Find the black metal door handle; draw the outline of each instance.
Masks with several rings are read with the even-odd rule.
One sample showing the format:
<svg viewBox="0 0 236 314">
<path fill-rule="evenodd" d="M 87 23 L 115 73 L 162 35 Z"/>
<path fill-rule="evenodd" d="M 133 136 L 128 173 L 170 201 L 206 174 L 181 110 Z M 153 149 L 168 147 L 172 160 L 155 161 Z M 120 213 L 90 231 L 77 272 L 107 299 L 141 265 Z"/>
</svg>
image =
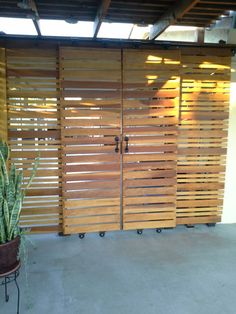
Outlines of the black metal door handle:
<svg viewBox="0 0 236 314">
<path fill-rule="evenodd" d="M 116 143 L 115 152 L 118 153 L 119 151 L 119 138 L 117 135 L 115 138 L 115 145 Z"/>
<path fill-rule="evenodd" d="M 125 149 L 125 153 L 128 153 L 129 151 L 129 149 L 128 144 L 129 140 L 128 136 L 125 136 L 125 140 L 126 144 Z"/>
</svg>

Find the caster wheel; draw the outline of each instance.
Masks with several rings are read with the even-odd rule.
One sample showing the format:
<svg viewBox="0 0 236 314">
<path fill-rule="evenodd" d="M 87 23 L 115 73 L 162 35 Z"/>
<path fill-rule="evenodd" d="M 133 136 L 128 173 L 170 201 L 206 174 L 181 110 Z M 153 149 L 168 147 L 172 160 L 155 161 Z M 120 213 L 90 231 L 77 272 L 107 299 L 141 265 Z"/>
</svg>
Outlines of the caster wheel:
<svg viewBox="0 0 236 314">
<path fill-rule="evenodd" d="M 186 224 L 186 226 L 185 224 L 186 228 L 190 229 L 196 227 L 194 225 L 190 224 Z"/>
<path fill-rule="evenodd" d="M 63 232 L 59 232 L 58 235 L 58 236 L 63 237 L 71 236 L 71 234 L 64 234 Z"/>
<path fill-rule="evenodd" d="M 163 231 L 160 229 L 156 229 L 157 234 L 158 233 L 161 233 Z"/>
<path fill-rule="evenodd" d="M 141 235 L 143 232 L 143 230 L 142 229 L 138 229 L 137 232 L 137 234 Z"/>
<path fill-rule="evenodd" d="M 207 223 L 206 225 L 209 227 L 215 227 L 216 225 L 216 223 Z"/>
<path fill-rule="evenodd" d="M 104 237 L 105 236 L 105 232 L 100 232 L 99 235 L 100 237 Z"/>
<path fill-rule="evenodd" d="M 79 236 L 80 239 L 82 239 L 86 236 L 85 235 L 84 233 L 80 233 Z"/>
</svg>

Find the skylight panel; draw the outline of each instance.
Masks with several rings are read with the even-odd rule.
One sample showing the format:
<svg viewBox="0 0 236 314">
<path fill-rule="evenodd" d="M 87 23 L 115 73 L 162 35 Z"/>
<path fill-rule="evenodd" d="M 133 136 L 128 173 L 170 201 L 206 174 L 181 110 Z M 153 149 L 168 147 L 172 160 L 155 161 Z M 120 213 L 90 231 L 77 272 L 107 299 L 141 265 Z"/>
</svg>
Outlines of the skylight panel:
<svg viewBox="0 0 236 314">
<path fill-rule="evenodd" d="M 150 31 L 151 25 L 145 26 L 134 25 L 130 38 L 131 39 L 147 39 Z"/>
<path fill-rule="evenodd" d="M 19 18 L 14 18 L 0 17 L 0 32 L 11 35 L 37 35 L 37 31 L 36 30 L 33 22 L 31 19 Z"/>
<path fill-rule="evenodd" d="M 74 24 L 70 24 L 63 20 L 47 20 L 41 19 L 40 22 L 40 27 L 42 35 L 47 36 L 51 36 L 72 37 L 92 37 L 93 35 L 93 22 L 86 22 L 80 21 Z"/>
<path fill-rule="evenodd" d="M 103 22 L 101 26 L 97 37 L 100 38 L 104 38 L 123 39 L 128 39 L 132 30 L 133 26 L 133 24 L 127 23 L 111 23 Z"/>
</svg>

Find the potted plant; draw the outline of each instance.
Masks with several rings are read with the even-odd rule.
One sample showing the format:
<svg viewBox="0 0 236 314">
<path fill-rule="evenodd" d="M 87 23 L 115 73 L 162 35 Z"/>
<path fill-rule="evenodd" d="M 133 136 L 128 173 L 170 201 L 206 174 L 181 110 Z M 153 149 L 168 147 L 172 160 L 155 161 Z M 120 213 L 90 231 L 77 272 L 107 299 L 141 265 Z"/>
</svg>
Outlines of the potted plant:
<svg viewBox="0 0 236 314">
<path fill-rule="evenodd" d="M 19 225 L 20 215 L 25 194 L 27 189 L 30 185 L 35 175 L 38 166 L 39 158 L 37 158 L 33 168 L 31 176 L 25 189 L 22 188 L 23 174 L 22 170 L 17 171 L 15 166 L 12 162 L 10 167 L 8 169 L 9 157 L 9 146 L 0 139 L 0 274 L 2 274 L 12 270 L 19 262 L 19 254 L 20 239 L 22 231 Z"/>
</svg>

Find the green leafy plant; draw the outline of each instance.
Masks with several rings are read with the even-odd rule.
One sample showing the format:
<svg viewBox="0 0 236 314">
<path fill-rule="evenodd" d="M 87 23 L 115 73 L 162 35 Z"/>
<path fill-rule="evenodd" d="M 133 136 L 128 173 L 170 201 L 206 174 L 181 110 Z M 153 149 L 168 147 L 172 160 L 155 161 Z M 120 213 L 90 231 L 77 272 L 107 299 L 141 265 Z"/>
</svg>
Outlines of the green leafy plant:
<svg viewBox="0 0 236 314">
<path fill-rule="evenodd" d="M 27 190 L 31 184 L 34 177 L 36 173 L 39 162 L 39 157 L 36 158 L 32 173 L 26 186 L 24 189 L 22 188 L 23 178 L 23 170 L 16 170 L 15 164 L 11 163 L 10 169 L 8 168 L 9 158 L 9 148 L 7 144 L 0 140 L 0 245 L 10 241 L 14 239 L 19 235 L 21 235 L 21 230 L 19 226 L 20 215 L 24 198 Z"/>
</svg>

